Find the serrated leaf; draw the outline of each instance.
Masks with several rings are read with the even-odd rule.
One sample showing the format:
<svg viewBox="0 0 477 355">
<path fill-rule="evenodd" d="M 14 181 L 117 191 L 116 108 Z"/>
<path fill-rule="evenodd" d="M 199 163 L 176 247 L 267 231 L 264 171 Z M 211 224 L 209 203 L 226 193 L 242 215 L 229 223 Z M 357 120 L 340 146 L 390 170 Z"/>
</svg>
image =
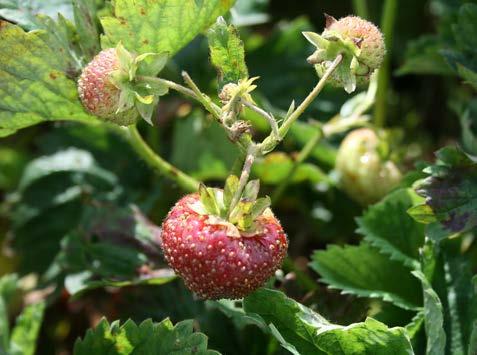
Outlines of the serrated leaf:
<svg viewBox="0 0 477 355">
<path fill-rule="evenodd" d="M 101 22 L 105 33 L 102 39 L 102 48 L 109 48 L 114 47 L 121 41 L 128 50 L 140 54 L 151 52 L 156 53 L 167 52 L 172 56 L 191 41 L 200 33 L 213 24 L 217 17 L 229 10 L 233 4 L 234 0 L 160 0 L 156 1 L 146 0 L 139 0 L 132 2 L 128 0 L 116 0 L 114 5 L 114 17 L 104 17 Z"/>
<path fill-rule="evenodd" d="M 283 347 L 295 354 L 307 355 L 316 354 L 331 354 L 335 355 L 364 354 L 382 355 L 391 353 L 400 354 L 413 354 L 412 347 L 404 329 L 399 327 L 389 328 L 383 324 L 371 318 L 367 318 L 364 322 L 343 326 L 330 323 L 320 315 L 290 298 L 281 292 L 268 289 L 260 289 L 244 299 L 244 309 L 248 315 L 254 316 L 258 315 L 263 319 L 263 323 L 269 327 L 271 332 L 277 339 Z"/>
<path fill-rule="evenodd" d="M 218 353 L 207 349 L 208 340 L 204 333 L 193 332 L 193 320 L 179 322 L 174 326 L 170 320 L 166 319 L 159 323 L 155 323 L 150 320 L 146 320 L 137 326 L 131 319 L 121 325 L 117 320 L 110 325 L 104 318 L 95 328 L 87 331 L 84 339 L 78 339 L 75 344 L 73 353 L 76 355 L 94 355 L 98 354 L 123 355 L 134 353 L 141 354 L 156 354 L 185 355 L 199 354 L 202 355 L 218 355 Z"/>
<path fill-rule="evenodd" d="M 89 62 L 101 50 L 99 38 L 99 23 L 97 19 L 97 9 L 95 0 L 72 0 L 73 10 L 76 29 L 79 39 L 79 44 L 86 58 L 86 62 Z"/>
<path fill-rule="evenodd" d="M 0 17 L 17 24 L 28 30 L 38 29 L 39 27 L 36 15 L 41 14 L 54 17 L 59 13 L 71 20 L 73 17 L 71 0 L 50 0 L 46 1 L 40 0 L 0 0 Z"/>
<path fill-rule="evenodd" d="M 237 31 L 232 25 L 228 25 L 223 18 L 219 18 L 216 23 L 208 30 L 207 37 L 209 42 L 210 56 L 212 63 L 216 68 L 218 72 L 219 89 L 228 83 L 237 83 L 239 80 L 248 78 L 248 71 L 245 60 L 244 46 Z"/>
<path fill-rule="evenodd" d="M 422 294 L 415 291 L 419 289 L 419 282 L 410 274 L 411 269 L 397 261 L 391 260 L 386 256 L 382 254 L 375 248 L 370 246 L 366 243 L 362 243 L 358 246 L 349 246 L 341 247 L 333 245 L 322 251 L 316 251 L 313 255 L 310 265 L 321 277 L 321 281 L 327 284 L 332 288 L 336 288 L 347 294 L 352 294 L 363 297 L 380 298 L 405 309 L 417 309 L 422 303 Z"/>
<path fill-rule="evenodd" d="M 443 328 L 444 320 L 442 304 L 436 292 L 433 290 L 431 285 L 424 274 L 419 271 L 413 271 L 413 274 L 421 281 L 424 295 L 424 319 L 427 337 L 427 341 L 426 354 L 445 354 L 446 336 Z"/>
<path fill-rule="evenodd" d="M 437 151 L 437 162 L 433 165 L 425 169 L 424 172 L 430 175 L 416 189 L 417 193 L 426 199 L 426 203 L 433 212 L 439 224 L 438 228 L 434 227 L 433 231 L 441 231 L 433 236 L 434 233 L 428 233 L 432 239 L 439 240 L 453 234 L 463 232 L 477 226 L 477 164 L 463 152 L 457 148 L 447 147 Z"/>
<path fill-rule="evenodd" d="M 42 321 L 45 308 L 45 302 L 42 302 L 26 306 L 16 321 L 15 327 L 13 328 L 10 343 L 10 349 L 9 354 L 14 355 L 34 355 L 37 343 L 37 339 Z"/>
<path fill-rule="evenodd" d="M 61 46 L 51 34 L 41 30 L 26 33 L 19 27 L 0 20 L 0 131 L 2 135 L 10 134 L 19 129 L 49 120 L 65 120 L 90 121 L 95 119 L 85 112 L 78 98 L 76 82 L 68 77 L 75 72 L 76 68 L 71 66 L 70 58 L 66 54 L 69 49 Z M 61 56 L 57 53 L 65 53 Z"/>
<path fill-rule="evenodd" d="M 424 226 L 414 221 L 406 212 L 407 209 L 420 199 L 411 189 L 399 189 L 389 195 L 380 202 L 374 205 L 370 206 L 363 216 L 357 219 L 359 228 L 357 232 L 363 235 L 365 240 L 377 248 L 382 252 L 391 256 L 391 258 L 404 262 L 407 266 L 416 267 L 419 265 L 419 248 L 424 244 Z"/>
</svg>

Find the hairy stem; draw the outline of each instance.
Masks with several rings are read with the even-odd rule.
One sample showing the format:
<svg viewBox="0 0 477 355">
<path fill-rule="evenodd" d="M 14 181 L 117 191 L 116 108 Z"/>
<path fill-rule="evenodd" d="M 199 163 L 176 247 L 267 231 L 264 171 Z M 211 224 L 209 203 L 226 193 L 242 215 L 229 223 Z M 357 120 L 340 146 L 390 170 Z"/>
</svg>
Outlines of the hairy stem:
<svg viewBox="0 0 477 355">
<path fill-rule="evenodd" d="M 341 62 L 343 58 L 342 54 L 338 54 L 335 59 L 314 88 L 310 93 L 304 100 L 295 110 L 285 121 L 279 129 L 279 137 L 277 138 L 272 135 L 268 136 L 260 145 L 260 149 L 263 154 L 265 154 L 273 150 L 278 144 L 286 135 L 293 124 L 303 113 L 323 89 L 330 75 L 334 72 Z"/>
<path fill-rule="evenodd" d="M 253 144 L 249 146 L 247 154 L 239 180 L 239 184 L 238 188 L 233 197 L 228 211 L 230 215 L 240 200 L 245 187 L 248 181 L 253 163 L 254 163 L 257 153 L 257 146 Z"/>
<path fill-rule="evenodd" d="M 271 128 L 271 132 L 278 138 L 279 136 L 279 132 L 278 125 L 274 117 L 269 113 L 265 111 L 259 107 L 248 101 L 244 100 L 241 102 L 247 107 L 260 115 L 266 119 L 269 124 Z"/>
<path fill-rule="evenodd" d="M 388 89 L 390 78 L 390 64 L 393 34 L 397 4 L 397 0 L 386 0 L 384 6 L 381 24 L 381 27 L 383 31 L 387 52 L 382 65 L 379 70 L 378 75 L 378 86 L 375 111 L 374 114 L 374 122 L 377 127 L 384 127 L 386 121 Z"/>
<path fill-rule="evenodd" d="M 212 101 L 209 97 L 203 94 L 191 78 L 187 72 L 183 71 L 182 76 L 184 80 L 190 88 L 191 88 L 195 95 L 195 98 L 210 112 L 217 118 L 220 118 L 221 113 L 221 109 L 215 104 Z"/>
<path fill-rule="evenodd" d="M 146 143 L 141 136 L 135 125 L 133 125 L 123 129 L 123 132 L 139 156 L 157 172 L 177 182 L 180 187 L 187 191 L 194 192 L 198 190 L 199 185 L 199 181 L 188 175 L 175 167 L 156 154 Z"/>
</svg>

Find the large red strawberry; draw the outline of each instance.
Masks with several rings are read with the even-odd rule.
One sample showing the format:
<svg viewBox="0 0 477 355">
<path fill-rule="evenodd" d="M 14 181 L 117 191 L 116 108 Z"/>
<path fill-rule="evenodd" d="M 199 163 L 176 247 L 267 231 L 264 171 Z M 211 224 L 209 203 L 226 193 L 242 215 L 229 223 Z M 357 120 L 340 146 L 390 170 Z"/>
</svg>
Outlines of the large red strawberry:
<svg viewBox="0 0 477 355">
<path fill-rule="evenodd" d="M 78 90 L 81 101 L 87 110 L 94 115 L 102 119 L 122 125 L 127 125 L 134 124 L 138 117 L 138 113 L 134 107 L 122 112 L 118 112 L 120 101 L 121 91 L 116 84 L 113 83 L 112 78 L 113 73 L 119 70 L 120 65 L 116 48 L 111 48 L 102 51 L 85 67 L 78 82 Z"/>
<path fill-rule="evenodd" d="M 170 265 L 183 279 L 188 288 L 204 299 L 219 299 L 224 298 L 235 299 L 242 298 L 256 289 L 274 274 L 275 270 L 280 266 L 286 254 L 288 244 L 286 236 L 280 224 L 268 207 L 254 219 L 253 231 L 246 232 L 239 229 L 235 225 L 220 217 L 206 213 L 199 213 L 202 209 L 199 194 L 190 194 L 179 200 L 169 213 L 162 226 L 162 245 L 165 257 Z"/>
</svg>

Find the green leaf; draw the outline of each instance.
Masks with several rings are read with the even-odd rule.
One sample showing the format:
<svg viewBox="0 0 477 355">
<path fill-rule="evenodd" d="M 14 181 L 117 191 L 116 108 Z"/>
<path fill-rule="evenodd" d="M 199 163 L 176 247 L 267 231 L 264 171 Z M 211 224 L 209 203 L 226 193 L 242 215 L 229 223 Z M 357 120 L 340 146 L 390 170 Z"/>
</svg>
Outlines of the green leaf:
<svg viewBox="0 0 477 355">
<path fill-rule="evenodd" d="M 363 235 L 365 240 L 377 248 L 382 252 L 390 255 L 392 259 L 400 261 L 411 267 L 418 267 L 419 249 L 424 244 L 424 226 L 414 221 L 405 211 L 420 199 L 411 189 L 399 189 L 389 195 L 380 202 L 370 207 L 361 218 L 356 219 L 359 226 L 357 232 Z"/>
<path fill-rule="evenodd" d="M 191 354 L 210 355 L 219 354 L 211 350 L 207 350 L 207 345 L 208 339 L 204 334 L 193 331 L 193 321 L 189 320 L 178 323 L 174 326 L 168 318 L 159 323 L 155 323 L 150 320 L 146 320 L 137 326 L 131 319 L 121 325 L 119 321 L 115 321 L 111 325 L 104 319 L 93 329 L 88 330 L 84 338 L 76 341 L 73 351 L 74 355 L 85 355 L 108 354 L 112 355 L 141 354 L 156 354 L 187 355 Z"/>
<path fill-rule="evenodd" d="M 446 334 L 446 354 L 465 354 L 470 343 L 473 325 L 477 318 L 477 299 L 472 281 L 473 274 L 472 263 L 468 256 L 461 253 L 461 244 L 459 239 L 450 239 L 440 243 L 438 256 L 432 284 L 443 306 L 444 322 L 444 330 Z"/>
<path fill-rule="evenodd" d="M 59 13 L 69 19 L 73 19 L 71 0 L 50 0 L 46 1 L 42 0 L 0 0 L 0 17 L 12 22 L 16 23 L 26 29 L 31 30 L 39 28 L 36 14 L 42 14 L 50 17 L 54 17 Z"/>
<path fill-rule="evenodd" d="M 244 299 L 244 308 L 247 314 L 252 316 L 257 315 L 263 319 L 263 323 L 269 327 L 271 332 L 284 348 L 295 354 L 303 355 L 322 354 L 338 355 L 343 354 L 413 354 L 410 342 L 403 328 L 388 328 L 383 324 L 369 317 L 363 322 L 344 326 L 332 324 L 315 312 L 290 298 L 281 292 L 269 289 L 260 289 Z"/>
<path fill-rule="evenodd" d="M 9 354 L 16 355 L 34 355 L 35 352 L 37 339 L 42 321 L 45 308 L 45 303 L 43 302 L 30 305 L 25 308 L 17 319 L 15 326 L 12 331 L 10 342 L 10 350 Z"/>
<path fill-rule="evenodd" d="M 469 343 L 468 354 L 476 354 L 477 352 L 477 320 L 474 320 L 472 324 L 471 325 L 472 329 L 471 330 Z M 472 283 L 474 290 L 474 297 L 477 297 L 477 275 L 472 278 Z"/>
<path fill-rule="evenodd" d="M 457 148 L 447 147 L 437 151 L 437 162 L 424 170 L 430 176 L 423 181 L 416 189 L 417 193 L 426 199 L 426 204 L 433 212 L 438 222 L 437 226 L 428 225 L 434 229 L 428 229 L 428 233 L 430 237 L 439 240 L 455 233 L 463 232 L 477 226 L 477 164 L 463 152 Z"/>
<path fill-rule="evenodd" d="M 419 289 L 419 282 L 410 274 L 411 270 L 399 262 L 390 259 L 366 243 L 362 243 L 358 246 L 349 246 L 341 247 L 333 245 L 322 251 L 314 251 L 310 265 L 321 277 L 321 281 L 327 284 L 332 288 L 341 289 L 344 294 L 352 294 L 363 297 L 380 298 L 406 309 L 417 309 L 422 303 L 422 295 L 415 291 Z"/>
<path fill-rule="evenodd" d="M 60 46 L 53 37 L 53 34 L 42 31 L 25 32 L 17 26 L 0 21 L 0 135 L 4 136 L 15 132 L 16 130 L 49 120 L 67 120 L 90 121 L 95 119 L 85 112 L 78 98 L 76 82 L 70 79 L 69 75 L 76 70 L 72 65 L 67 54 L 68 49 Z"/>
<path fill-rule="evenodd" d="M 97 19 L 97 15 L 96 0 L 72 0 L 76 29 L 79 39 L 79 44 L 85 57 L 88 63 L 101 49 L 99 38 L 99 23 Z"/>
<path fill-rule="evenodd" d="M 210 55 L 212 63 L 216 68 L 218 72 L 219 90 L 227 83 L 236 83 L 241 79 L 246 79 L 248 76 L 248 71 L 245 60 L 244 46 L 236 29 L 231 25 L 228 26 L 224 19 L 220 17 L 217 21 L 215 25 L 210 28 L 207 35 L 209 43 Z"/>
<path fill-rule="evenodd" d="M 155 53 L 167 52 L 172 56 L 191 41 L 200 33 L 209 27 L 220 16 L 229 10 L 233 4 L 234 0 L 160 0 L 156 1 L 144 0 L 139 0 L 132 2 L 128 0 L 116 0 L 114 4 L 114 17 L 103 18 L 101 22 L 105 33 L 102 39 L 102 48 L 114 48 L 120 41 L 129 50 L 141 54 L 150 52 Z"/>
<path fill-rule="evenodd" d="M 419 271 L 413 271 L 413 273 L 422 283 L 424 298 L 424 319 L 427 337 L 427 343 L 426 354 L 438 355 L 445 353 L 446 337 L 443 327 L 444 320 L 442 304 L 436 292 L 433 290 L 431 285 L 424 274 Z"/>
<path fill-rule="evenodd" d="M 250 180 L 246 185 L 243 192 L 242 197 L 246 200 L 251 201 L 255 201 L 257 198 L 260 188 L 260 181 L 257 179 L 253 179 L 255 180 Z"/>
<path fill-rule="evenodd" d="M 223 200 L 224 202 L 224 206 L 228 209 L 235 194 L 238 189 L 239 182 L 239 178 L 235 175 L 231 175 L 226 179 L 225 183 Z"/>
<path fill-rule="evenodd" d="M 442 45 L 442 41 L 439 37 L 432 35 L 425 35 L 413 41 L 410 41 L 406 50 L 405 59 L 404 63 L 396 72 L 397 75 L 415 74 L 430 75 L 447 75 L 452 74 L 452 70 L 445 60 L 441 53 Z"/>
</svg>

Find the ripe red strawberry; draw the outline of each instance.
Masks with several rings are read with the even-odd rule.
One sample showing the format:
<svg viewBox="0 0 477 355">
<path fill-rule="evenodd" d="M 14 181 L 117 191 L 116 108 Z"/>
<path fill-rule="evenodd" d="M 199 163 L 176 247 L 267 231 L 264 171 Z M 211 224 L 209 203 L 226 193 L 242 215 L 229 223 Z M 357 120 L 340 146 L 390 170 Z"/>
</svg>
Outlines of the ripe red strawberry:
<svg viewBox="0 0 477 355">
<path fill-rule="evenodd" d="M 94 115 L 106 121 L 112 122 L 121 125 L 130 125 L 135 123 L 138 118 L 138 114 L 135 108 L 131 108 L 122 112 L 118 112 L 120 101 L 121 90 L 113 84 L 111 75 L 120 68 L 120 63 L 117 55 L 117 51 L 114 47 L 102 51 L 85 67 L 78 82 L 78 90 L 81 101 L 87 110 Z"/>
<path fill-rule="evenodd" d="M 213 215 L 197 213 L 193 207 L 199 203 L 199 194 L 190 194 L 179 200 L 169 213 L 162 226 L 162 247 L 166 258 L 169 264 L 184 280 L 187 287 L 204 299 L 219 299 L 223 298 L 236 299 L 244 297 L 256 289 L 272 276 L 283 260 L 286 254 L 288 243 L 286 236 L 279 222 L 268 208 L 255 221 L 256 225 L 255 232 L 251 234 L 240 232 L 230 223 Z"/>
</svg>

